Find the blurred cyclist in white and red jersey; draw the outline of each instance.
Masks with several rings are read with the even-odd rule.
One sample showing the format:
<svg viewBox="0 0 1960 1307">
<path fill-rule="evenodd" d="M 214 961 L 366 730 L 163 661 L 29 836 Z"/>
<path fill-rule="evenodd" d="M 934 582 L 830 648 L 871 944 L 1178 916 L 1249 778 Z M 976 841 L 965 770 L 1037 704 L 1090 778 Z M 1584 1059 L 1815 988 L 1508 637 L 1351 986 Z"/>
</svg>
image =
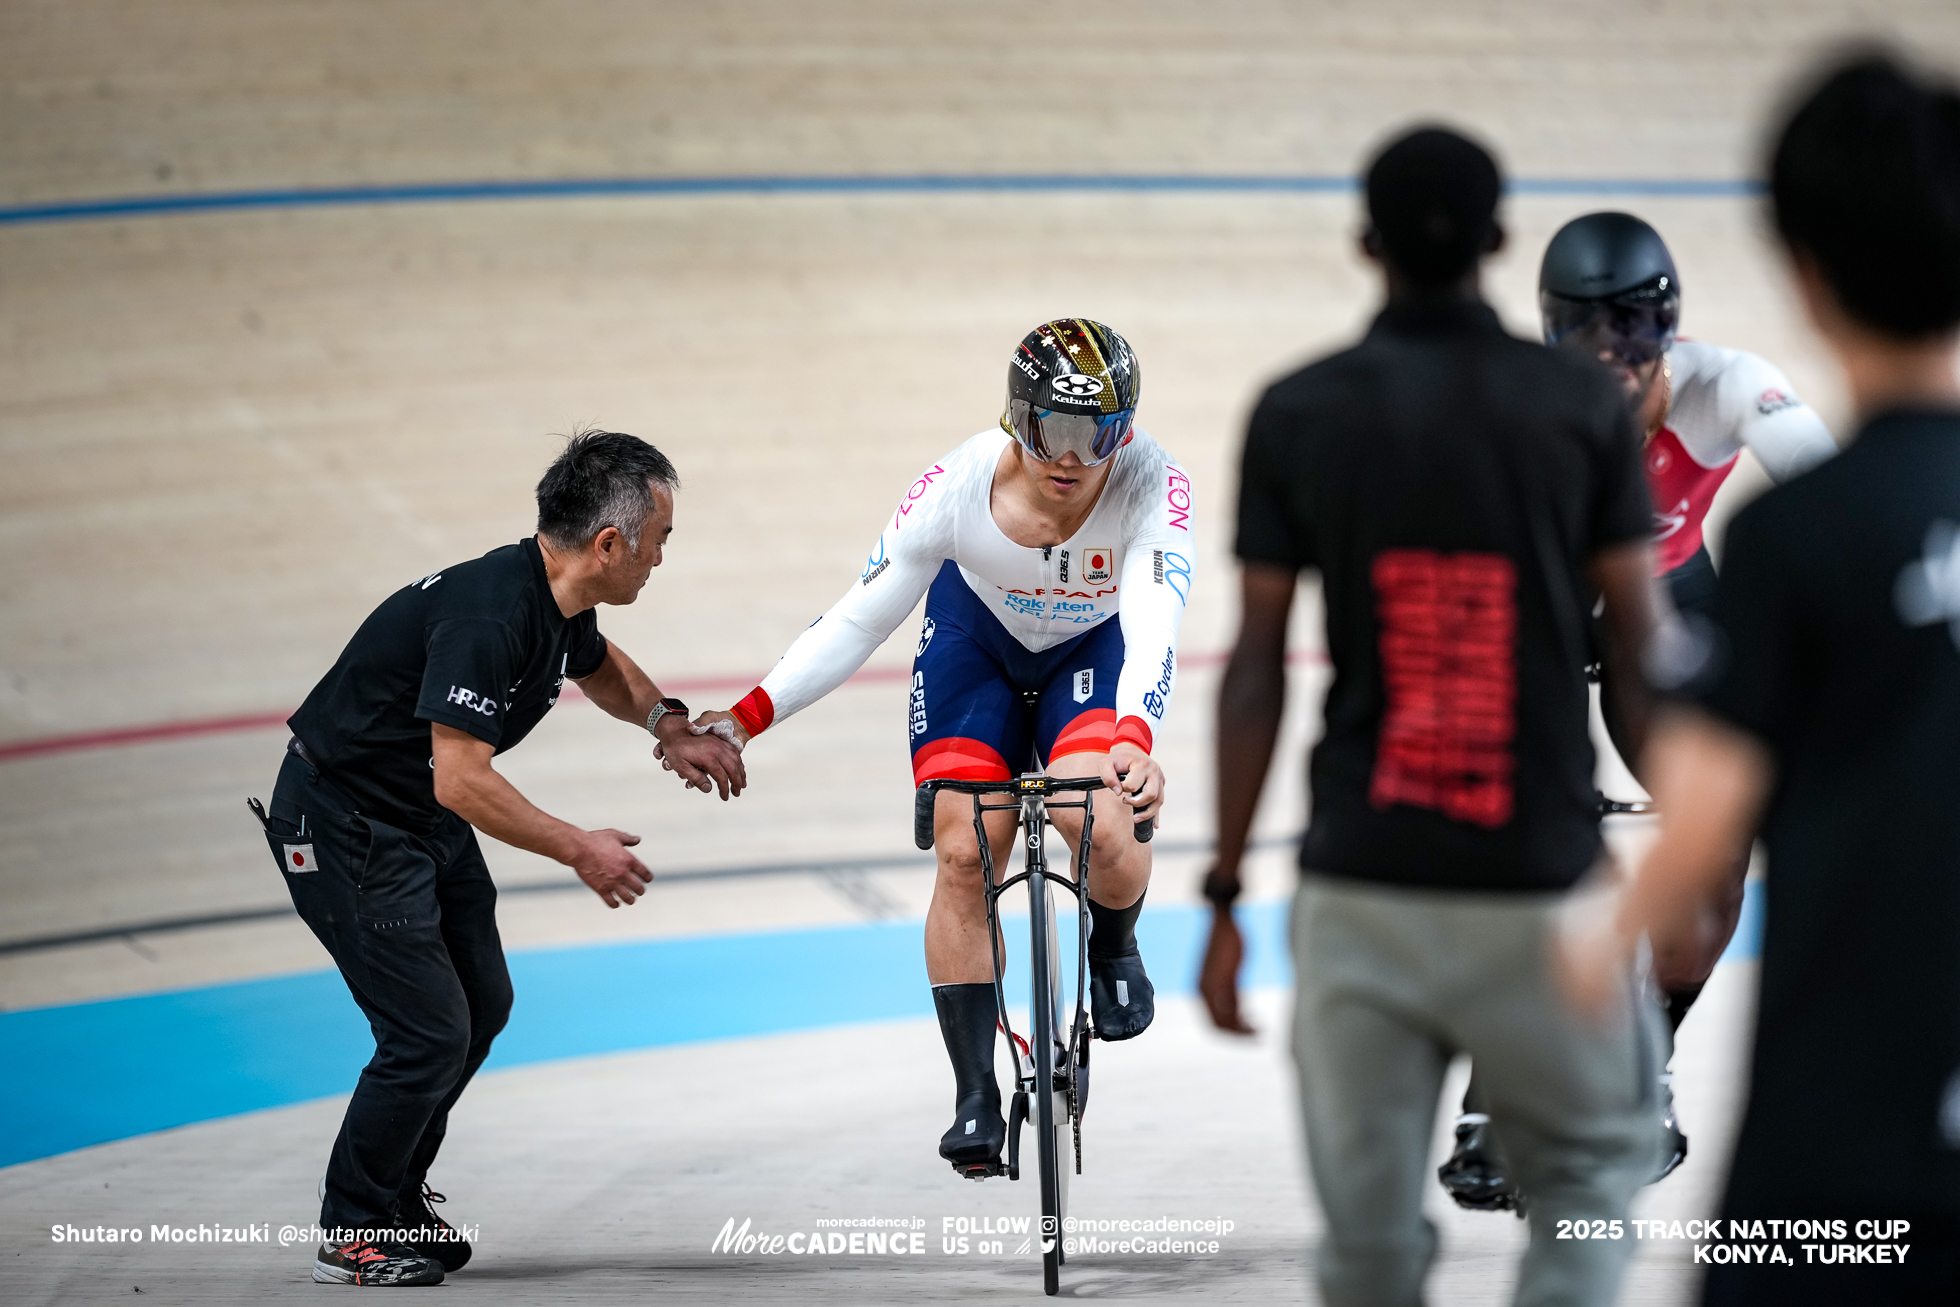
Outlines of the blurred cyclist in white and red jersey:
<svg viewBox="0 0 1960 1307">
<path fill-rule="evenodd" d="M 1540 268 L 1540 305 L 1546 344 L 1596 358 L 1620 380 L 1646 439 L 1644 459 L 1654 509 L 1657 570 L 1680 614 L 1705 614 L 1714 599 L 1716 574 L 1703 537 L 1703 523 L 1713 499 L 1746 446 L 1776 482 L 1787 480 L 1836 454 L 1837 446 L 1819 416 L 1799 399 L 1779 368 L 1748 352 L 1677 338 L 1681 293 L 1679 277 L 1667 246 L 1652 226 L 1628 213 L 1598 212 L 1574 219 L 1554 234 Z M 1517 1205 L 1516 1191 L 1489 1148 L 1487 1126 L 1473 1082 L 1456 1126 L 1458 1148 L 1439 1178 L 1462 1206 L 1500 1210 Z M 1656 954 L 1654 975 L 1666 1002 L 1670 1029 L 1677 1029 L 1735 930 L 1742 900 L 1742 864 L 1724 901 L 1708 907 L 1701 947 L 1686 955 Z M 1667 1146 L 1660 1177 L 1684 1161 L 1688 1145 L 1669 1108 L 1663 1124 Z M 1612 709 L 1613 695 L 1600 696 L 1609 734 L 1631 769 L 1637 769 L 1635 750 Z"/>
<path fill-rule="evenodd" d="M 926 607 L 914 664 L 908 728 L 916 779 L 1005 780 L 1039 765 L 1057 778 L 1101 775 L 1111 789 L 1095 792 L 1088 950 L 1095 1035 L 1108 1041 L 1134 1038 L 1153 1020 L 1155 999 L 1133 933 L 1150 872 L 1150 846 L 1133 838 L 1132 822 L 1156 816 L 1165 782 L 1151 751 L 1176 679 L 1176 641 L 1192 578 L 1192 489 L 1185 471 L 1134 421 L 1141 375 L 1131 347 L 1110 328 L 1084 318 L 1045 322 L 1025 337 L 1009 363 L 1007 405 L 998 425 L 965 442 L 919 476 L 902 499 L 853 585 L 730 713 L 703 713 L 695 728 L 730 731 L 740 744 L 816 701 L 852 675 L 925 596 Z M 1006 1131 L 993 1061 L 997 1012 L 978 849 L 968 796 L 941 793 L 934 823 L 939 872 L 924 933 L 927 968 L 957 1087 L 957 1116 L 939 1151 L 963 1175 L 997 1174 Z M 989 818 L 995 864 L 1004 865 L 1016 832 L 1012 813 Z M 1051 816 L 1073 847 L 1080 818 L 1058 809 Z"/>
</svg>

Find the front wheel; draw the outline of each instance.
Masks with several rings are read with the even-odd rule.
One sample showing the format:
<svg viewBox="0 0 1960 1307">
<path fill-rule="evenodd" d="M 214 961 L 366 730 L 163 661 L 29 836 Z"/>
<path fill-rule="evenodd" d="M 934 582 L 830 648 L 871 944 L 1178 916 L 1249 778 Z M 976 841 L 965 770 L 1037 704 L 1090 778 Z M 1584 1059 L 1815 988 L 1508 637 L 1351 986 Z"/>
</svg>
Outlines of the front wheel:
<svg viewBox="0 0 1960 1307">
<path fill-rule="evenodd" d="M 1059 1269 L 1064 1261 L 1062 1223 L 1065 1218 L 1069 1169 L 1066 1160 L 1072 1128 L 1068 1109 L 1066 1052 L 1058 1056 L 1060 993 L 1059 961 L 1052 890 L 1038 875 L 1029 879 L 1031 918 L 1031 1016 L 1033 1052 L 1036 1066 L 1035 1119 L 1041 1198 L 1041 1239 L 1044 1293 L 1051 1296 L 1059 1292 Z"/>
</svg>

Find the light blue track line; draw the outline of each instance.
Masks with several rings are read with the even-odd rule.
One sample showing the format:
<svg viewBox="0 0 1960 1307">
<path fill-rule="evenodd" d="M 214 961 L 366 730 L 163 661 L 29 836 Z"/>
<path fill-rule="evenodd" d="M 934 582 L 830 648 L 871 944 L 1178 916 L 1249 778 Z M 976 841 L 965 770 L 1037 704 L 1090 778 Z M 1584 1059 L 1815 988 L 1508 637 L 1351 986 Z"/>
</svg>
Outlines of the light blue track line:
<svg viewBox="0 0 1960 1307">
<path fill-rule="evenodd" d="M 348 1092 L 374 1047 L 365 1021 L 336 972 L 328 971 L 0 1015 L 0 1047 L 8 1051 L 0 1082 L 0 1166 L 151 1131 Z M 487 1069 L 634 1049 L 932 1015 L 933 1009 L 923 962 L 920 922 L 916 921 L 516 952 L 508 958 L 517 999 L 511 1022 L 494 1047 Z M 1188 989 L 1202 944 L 1206 918 L 1195 908 L 1151 908 L 1139 920 L 1139 941 L 1169 985 Z M 1253 960 L 1248 983 L 1268 986 L 1287 982 L 1281 906 L 1266 903 L 1244 913 Z M 1025 964 L 1010 956 L 1010 1003 L 1026 1002 Z M 1026 920 L 1009 917 L 1007 939 L 1026 941 Z"/>
<path fill-rule="evenodd" d="M 0 1045 L 9 1055 L 0 1079 L 0 1165 L 9 1165 L 148 1132 L 348 1092 L 374 1047 L 365 1023 L 336 972 L 326 971 L 160 994 L 0 1014 Z M 516 952 L 509 959 L 517 1000 L 511 1024 L 497 1041 L 486 1069 L 703 1041 L 931 1016 L 918 921 L 863 925 Z M 1208 909 L 1152 906 L 1138 922 L 1139 942 L 1166 992 L 1190 992 L 1209 919 Z M 1289 985 L 1284 902 L 1264 902 L 1240 909 L 1249 949 L 1244 982 L 1250 989 Z M 1752 882 L 1740 928 L 1725 960 L 1755 957 L 1761 926 L 1761 894 Z M 1009 1002 L 1026 1010 L 1024 963 L 1010 956 Z M 1006 924 L 1009 943 L 1026 938 L 1025 917 Z"/>
<path fill-rule="evenodd" d="M 607 178 L 524 181 L 487 181 L 247 190 L 98 198 L 0 207 L 0 226 L 196 212 L 504 200 L 701 195 L 1094 192 L 1273 193 L 1323 194 L 1352 192 L 1357 182 L 1349 176 L 1063 175 L 803 176 Z M 1746 197 L 1761 194 L 1761 184 L 1751 180 L 1624 178 L 1517 178 L 1508 183 L 1513 194 L 1543 196 Z"/>
</svg>

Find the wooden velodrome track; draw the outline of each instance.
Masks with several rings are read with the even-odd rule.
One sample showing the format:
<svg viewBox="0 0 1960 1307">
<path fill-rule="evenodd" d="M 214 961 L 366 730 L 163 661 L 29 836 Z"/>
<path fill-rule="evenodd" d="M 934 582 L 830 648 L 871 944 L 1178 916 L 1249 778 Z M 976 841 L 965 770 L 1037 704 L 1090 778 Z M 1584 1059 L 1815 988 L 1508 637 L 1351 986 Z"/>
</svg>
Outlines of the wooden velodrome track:
<svg viewBox="0 0 1960 1307">
<path fill-rule="evenodd" d="M 1479 131 L 1520 181 L 1489 291 L 1516 330 L 1531 332 L 1536 256 L 1560 222 L 1594 207 L 1632 207 L 1662 228 L 1682 265 L 1689 333 L 1767 354 L 1834 421 L 1841 391 L 1796 318 L 1747 191 L 1767 114 L 1804 60 L 1847 31 L 1884 34 L 1950 66 L 1960 58 L 1960 13 L 1949 4 L 1376 3 L 1064 9 L 1046 5 L 222 4 L 0 5 L 0 525 L 9 561 L 0 592 L 0 943 L 76 941 L 0 953 L 0 1010 L 22 1010 L 317 970 L 325 957 L 293 919 L 241 799 L 268 791 L 283 733 L 266 723 L 296 704 L 364 614 L 393 587 L 527 532 L 531 486 L 564 431 L 589 423 L 640 433 L 671 454 L 686 481 L 668 559 L 638 606 L 601 613 L 603 628 L 692 703 L 725 706 L 850 582 L 890 505 L 922 465 L 996 417 L 1006 352 L 1033 322 L 1063 312 L 1101 317 L 1131 338 L 1145 366 L 1144 423 L 1190 467 L 1200 495 L 1202 552 L 1179 695 L 1163 748 L 1174 782 L 1154 903 L 1188 904 L 1208 821 L 1210 693 L 1234 615 L 1229 519 L 1241 422 L 1262 382 L 1356 332 L 1373 309 L 1347 178 L 1391 128 L 1436 116 Z M 506 766 L 522 788 L 569 820 L 641 831 L 655 869 L 690 873 L 630 912 L 608 914 L 581 892 L 511 896 L 503 917 L 512 948 L 914 917 L 929 883 L 908 853 L 900 674 L 911 644 L 895 638 L 860 679 L 751 752 L 752 793 L 728 808 L 680 791 L 631 734 L 568 702 Z M 200 1289 L 185 1250 L 125 1264 L 48 1246 L 49 1220 L 87 1221 L 97 1172 L 191 1210 L 251 1158 L 291 1155 L 278 1200 L 299 1215 L 338 1106 L 328 1102 L 265 1135 L 199 1127 L 0 1171 L 0 1296 L 48 1298 L 139 1268 L 209 1302 L 295 1280 L 304 1257 L 216 1258 L 226 1282 Z M 1271 1207 L 1271 1241 L 1233 1274 L 1242 1297 L 1297 1296 L 1311 1228 L 1273 1046 L 1224 1047 L 1172 1002 L 1156 1066 L 1169 1083 L 1208 1053 L 1263 1089 L 1255 1139 L 1211 1126 L 1132 1187 Z M 929 1022 L 891 1035 L 908 1057 L 907 1120 L 857 1142 L 913 1165 L 939 1114 L 943 1075 Z M 1452 1301 L 1498 1301 L 1511 1225 L 1444 1213 Z M 1739 980 L 1683 1048 L 1722 1074 L 1681 1090 L 1717 1143 L 1746 1005 Z M 787 1057 L 845 1105 L 849 1072 L 815 1035 L 741 1050 L 762 1081 Z M 691 1264 L 693 1231 L 665 1246 L 676 1293 L 782 1295 L 792 1286 Z M 478 1087 L 522 1120 L 565 1110 L 548 1065 Z M 1309 603 L 1296 636 L 1295 738 L 1311 736 L 1318 632 Z M 1694 1215 L 1720 1176 L 1713 1149 L 1650 1198 Z M 943 1282 L 844 1277 L 792 1291 L 858 1297 L 948 1292 Z M 1682 1277 L 1680 1248 L 1643 1253 L 1634 1296 L 1672 1302 Z M 539 1293 L 588 1246 L 562 1229 L 525 1253 Z M 489 850 L 505 886 L 560 885 L 568 873 L 527 853 Z M 1266 805 L 1271 837 L 1299 827 L 1298 745 Z M 694 1201 L 671 1177 L 641 1176 L 623 1187 L 654 1208 Z M 1155 1273 L 1098 1290 L 1197 1294 L 1199 1281 Z M 517 185 L 499 198 L 444 198 L 404 191 L 479 182 Z M 1256 872 L 1266 898 L 1285 891 L 1286 855 L 1275 848 Z M 699 1071 L 686 1049 L 648 1055 L 651 1075 Z M 607 1145 L 564 1126 L 566 1166 Z M 1152 1140 L 1190 1113 L 1117 1122 Z M 679 1151 L 691 1127 L 673 1120 L 646 1147 Z M 1753 466 L 1732 479 L 1722 510 L 1761 483 Z M 781 1185 L 829 1184 L 806 1156 Z M 238 194 L 223 207 L 171 208 L 185 197 Z M 645 1289 L 622 1270 L 591 1293 Z M 745 1109 L 691 1101 L 716 1121 Z"/>
</svg>

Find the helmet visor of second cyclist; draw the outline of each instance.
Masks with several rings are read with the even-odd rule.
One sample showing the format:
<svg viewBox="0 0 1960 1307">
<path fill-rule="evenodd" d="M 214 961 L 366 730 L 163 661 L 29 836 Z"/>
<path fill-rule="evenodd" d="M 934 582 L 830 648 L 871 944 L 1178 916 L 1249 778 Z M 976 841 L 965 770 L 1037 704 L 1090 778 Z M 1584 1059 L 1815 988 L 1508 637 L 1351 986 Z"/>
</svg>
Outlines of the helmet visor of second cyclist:
<svg viewBox="0 0 1960 1307">
<path fill-rule="evenodd" d="M 1073 452 L 1084 466 L 1095 466 L 1109 459 L 1131 434 L 1135 409 L 1128 409 L 1106 414 L 1074 414 L 1036 408 L 1017 398 L 1010 403 L 1009 423 L 1022 444 L 1038 461 L 1051 462 Z"/>
<path fill-rule="evenodd" d="M 1670 292 L 1594 300 L 1577 300 L 1546 292 L 1540 295 L 1546 344 L 1596 358 L 1607 355 L 1628 366 L 1644 366 L 1662 355 L 1674 342 L 1679 313 L 1679 296 Z"/>
</svg>

